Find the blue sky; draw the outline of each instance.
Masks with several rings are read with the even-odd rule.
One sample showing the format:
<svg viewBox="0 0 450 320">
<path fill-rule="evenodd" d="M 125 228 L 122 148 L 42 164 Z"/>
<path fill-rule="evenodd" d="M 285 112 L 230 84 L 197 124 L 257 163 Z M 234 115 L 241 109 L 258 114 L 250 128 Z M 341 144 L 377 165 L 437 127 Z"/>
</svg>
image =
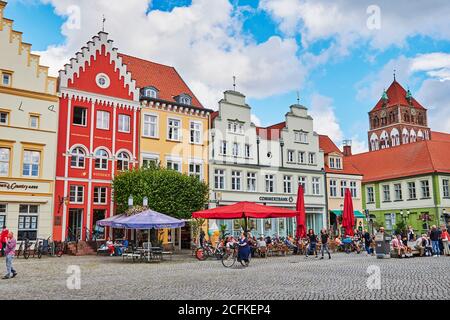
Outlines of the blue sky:
<svg viewBox="0 0 450 320">
<path fill-rule="evenodd" d="M 433 129 L 450 132 L 449 108 L 450 93 L 442 97 L 442 92 L 448 88 L 450 69 L 450 31 L 450 25 L 448 21 L 449 5 L 444 1 L 435 0 L 436 13 L 432 21 L 426 17 L 427 13 L 418 5 L 410 6 L 420 16 L 415 26 L 411 26 L 401 3 L 389 5 L 389 1 L 380 1 L 382 28 L 375 31 L 360 30 L 358 23 L 367 19 L 364 5 L 357 9 L 352 3 L 337 5 L 332 13 L 314 17 L 318 9 L 327 8 L 326 1 L 290 0 L 230 0 L 231 8 L 227 21 L 219 12 L 211 14 L 215 7 L 206 8 L 205 0 L 154 0 L 140 16 L 145 14 L 164 29 L 159 35 L 169 32 L 170 26 L 166 26 L 159 17 L 181 17 L 186 13 L 200 15 L 204 5 L 206 13 L 217 18 L 217 22 L 211 18 L 211 28 L 224 25 L 219 43 L 244 47 L 229 60 L 245 57 L 248 48 L 253 48 L 253 56 L 248 55 L 248 65 L 277 46 L 266 46 L 275 37 L 286 46 L 275 58 L 287 62 L 278 71 L 276 66 L 270 70 L 270 58 L 255 62 L 255 66 L 264 65 L 261 69 L 248 69 L 244 75 L 237 69 L 238 86 L 248 97 L 248 101 L 261 125 L 268 125 L 282 121 L 290 105 L 296 103 L 298 89 L 301 103 L 307 106 L 317 121 L 315 128 L 322 133 L 329 133 L 338 145 L 342 139 L 352 138 L 361 150 L 365 147 L 368 118 L 367 113 L 391 82 L 393 77 L 393 69 L 397 68 L 397 78 L 404 87 L 409 86 L 415 96 L 421 98 L 424 105 L 430 104 L 431 109 L 429 117 Z M 5 16 L 15 21 L 15 29 L 24 32 L 24 41 L 32 43 L 34 51 L 39 51 L 44 56 L 51 55 L 49 45 L 69 49 L 83 46 L 97 25 L 99 21 L 83 21 L 80 31 L 64 31 L 63 25 L 68 19 L 63 10 L 71 2 L 67 0 L 13 0 L 8 3 Z M 198 89 L 201 100 L 209 107 L 231 81 L 230 75 L 224 75 L 225 80 L 210 79 L 198 68 L 190 67 L 202 61 L 186 62 L 187 58 L 172 54 L 168 56 L 142 48 L 142 43 L 130 42 L 123 51 L 144 53 L 149 52 L 148 58 L 155 56 L 155 60 L 174 65 L 193 87 Z M 119 32 L 115 32 L 110 18 L 107 22 L 112 30 L 107 30 L 113 38 L 121 39 Z M 258 78 L 258 74 L 268 69 L 271 73 L 265 81 Z M 194 24 L 190 26 L 194 33 L 202 29 Z M 223 7 L 227 8 L 225 0 L 214 0 Z M 133 5 L 141 9 L 140 0 L 133 0 Z M 103 9 L 100 4 L 92 10 L 98 10 L 97 17 Z M 175 41 L 162 36 L 158 41 Z M 258 89 L 252 88 L 252 83 L 260 84 Z M 335 122 L 335 126 L 329 127 L 329 122 Z M 86 10 L 81 3 L 82 14 Z M 291 73 L 289 63 L 294 66 Z M 223 67 L 218 60 L 218 68 Z"/>
</svg>

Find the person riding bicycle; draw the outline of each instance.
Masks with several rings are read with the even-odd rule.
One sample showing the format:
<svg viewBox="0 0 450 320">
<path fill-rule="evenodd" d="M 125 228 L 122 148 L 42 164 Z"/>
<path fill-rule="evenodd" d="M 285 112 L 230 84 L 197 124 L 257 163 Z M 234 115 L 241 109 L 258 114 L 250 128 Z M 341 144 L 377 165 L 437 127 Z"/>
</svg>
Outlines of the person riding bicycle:
<svg viewBox="0 0 450 320">
<path fill-rule="evenodd" d="M 247 236 L 245 233 L 242 233 L 239 242 L 238 261 L 244 261 L 247 266 L 248 266 L 249 262 L 249 257 L 251 252 Z"/>
<path fill-rule="evenodd" d="M 200 247 L 204 247 L 205 243 L 205 235 L 206 237 L 204 230 L 200 230 L 199 241 L 199 245 Z"/>
</svg>

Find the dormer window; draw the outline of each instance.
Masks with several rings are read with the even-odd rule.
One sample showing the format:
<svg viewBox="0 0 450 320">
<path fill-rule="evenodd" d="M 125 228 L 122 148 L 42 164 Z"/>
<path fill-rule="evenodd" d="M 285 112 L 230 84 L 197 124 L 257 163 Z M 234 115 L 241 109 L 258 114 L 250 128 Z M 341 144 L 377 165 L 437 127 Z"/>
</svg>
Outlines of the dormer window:
<svg viewBox="0 0 450 320">
<path fill-rule="evenodd" d="M 189 95 L 185 94 L 182 94 L 176 97 L 175 98 L 178 103 L 186 105 L 191 105 L 192 103 L 192 99 Z"/>
<path fill-rule="evenodd" d="M 229 133 L 239 134 L 243 134 L 244 132 L 244 123 L 243 123 L 239 121 L 228 121 L 228 126 L 227 128 Z"/>
<path fill-rule="evenodd" d="M 152 87 L 146 87 L 148 88 L 144 88 L 143 93 L 144 97 L 148 98 L 152 98 L 157 99 L 158 97 L 158 90 L 156 88 Z"/>
<path fill-rule="evenodd" d="M 342 159 L 339 157 L 330 157 L 329 160 L 329 167 L 332 169 L 342 169 Z"/>
</svg>

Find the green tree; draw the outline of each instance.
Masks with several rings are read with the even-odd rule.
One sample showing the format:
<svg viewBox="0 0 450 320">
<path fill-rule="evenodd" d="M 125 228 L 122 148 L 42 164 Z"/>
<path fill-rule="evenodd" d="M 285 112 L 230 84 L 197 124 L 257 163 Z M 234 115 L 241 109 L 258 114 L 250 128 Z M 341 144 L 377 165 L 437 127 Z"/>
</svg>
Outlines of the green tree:
<svg viewBox="0 0 450 320">
<path fill-rule="evenodd" d="M 167 169 L 156 167 L 149 167 L 124 172 L 115 177 L 113 182 L 114 196 L 118 213 L 123 213 L 127 211 L 128 207 L 128 199 L 131 194 L 134 200 L 134 204 L 139 205 L 143 203 L 143 198 L 147 196 L 149 207 L 153 210 L 181 219 L 190 219 L 192 212 L 203 209 L 208 200 L 208 187 L 206 183 L 198 180 L 198 178 Z"/>
</svg>

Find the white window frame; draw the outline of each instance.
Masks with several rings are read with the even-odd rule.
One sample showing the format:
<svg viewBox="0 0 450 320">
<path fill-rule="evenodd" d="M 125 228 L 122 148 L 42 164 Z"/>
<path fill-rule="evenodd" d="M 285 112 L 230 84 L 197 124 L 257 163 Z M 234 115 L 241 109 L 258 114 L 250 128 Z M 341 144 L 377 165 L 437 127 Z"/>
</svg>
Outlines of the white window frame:
<svg viewBox="0 0 450 320">
<path fill-rule="evenodd" d="M 337 180 L 332 179 L 332 180 L 329 181 L 330 189 L 330 197 L 337 197 Z"/>
<path fill-rule="evenodd" d="M 116 159 L 116 167 L 117 171 L 124 171 L 129 170 L 131 162 L 131 158 L 129 154 L 130 153 L 124 152 L 126 151 L 122 151 L 118 153 Z M 119 166 L 119 160 L 121 163 L 120 169 Z M 125 155 L 125 157 L 121 157 L 121 155 Z"/>
<path fill-rule="evenodd" d="M 295 150 L 288 150 L 287 153 L 287 162 L 292 163 L 296 162 L 295 161 Z"/>
<path fill-rule="evenodd" d="M 341 180 L 340 183 L 340 194 L 341 198 L 344 198 L 345 196 L 345 190 L 347 187 L 347 181 L 345 180 Z"/>
<path fill-rule="evenodd" d="M 292 176 L 288 175 L 284 175 L 283 180 L 283 187 L 284 193 L 289 194 L 293 193 L 292 182 Z"/>
<path fill-rule="evenodd" d="M 242 171 L 236 170 L 232 170 L 231 175 L 231 190 L 236 191 L 243 191 L 242 188 Z"/>
<path fill-rule="evenodd" d="M 172 141 L 178 142 L 182 141 L 182 123 L 181 119 L 177 118 L 169 117 L 167 120 L 167 140 Z M 171 132 L 172 130 L 172 137 L 170 137 Z M 175 123 L 178 123 L 178 126 L 175 125 Z"/>
<path fill-rule="evenodd" d="M 118 117 L 118 131 L 124 133 L 130 133 L 131 131 L 131 116 L 126 114 L 119 114 Z M 125 118 L 128 121 L 124 121 Z M 127 128 L 129 129 L 126 129 Z"/>
<path fill-rule="evenodd" d="M 313 165 L 315 165 L 317 160 L 316 157 L 316 153 L 312 152 L 311 151 L 308 155 L 308 164 Z"/>
<path fill-rule="evenodd" d="M 10 172 L 9 173 L 10 169 L 11 153 L 11 148 L 5 147 L 1 146 L 3 147 L 0 147 L 0 150 L 6 150 L 5 155 L 5 157 L 2 157 L 0 153 L 0 164 L 4 167 L 6 168 L 6 173 L 2 173 L 0 170 L 0 176 L 9 176 Z"/>
<path fill-rule="evenodd" d="M 74 184 L 69 186 L 69 203 L 74 204 L 84 204 L 84 198 L 85 200 L 84 191 L 84 186 L 80 185 L 76 185 Z M 74 191 L 74 199 L 72 196 L 72 191 Z M 79 200 L 80 198 L 81 196 L 81 201 Z"/>
<path fill-rule="evenodd" d="M 312 194 L 315 195 L 319 195 L 321 194 L 320 181 L 321 180 L 320 177 L 313 177 L 312 180 Z"/>
<path fill-rule="evenodd" d="M 35 129 L 39 129 L 40 125 L 40 117 L 37 115 L 30 115 L 29 124 L 30 128 Z M 33 125 L 33 120 L 36 120 L 35 125 Z"/>
<path fill-rule="evenodd" d="M 350 190 L 352 198 L 357 198 L 358 194 L 357 193 L 357 182 L 355 181 L 350 181 Z"/>
<path fill-rule="evenodd" d="M 255 172 L 247 172 L 247 191 L 250 192 L 256 192 L 257 190 L 257 173 Z"/>
<path fill-rule="evenodd" d="M 182 172 L 182 161 L 178 159 L 170 158 L 166 158 L 166 168 L 172 170 L 176 171 L 180 173 Z M 173 166 L 174 165 L 175 165 L 179 168 L 178 169 L 174 169 Z"/>
<path fill-rule="evenodd" d="M 78 146 L 73 148 L 72 149 L 70 153 L 70 166 L 71 168 L 80 169 L 84 169 L 86 165 L 86 151 L 82 148 Z M 73 165 L 72 162 L 73 157 L 76 157 L 76 165 Z M 80 166 L 81 158 L 83 164 L 84 165 Z M 78 152 L 76 153 L 74 152 L 76 151 Z M 79 152 L 77 151 L 81 151 L 82 152 Z"/>
<path fill-rule="evenodd" d="M 105 110 L 97 110 L 96 113 L 96 128 L 102 130 L 109 130 L 110 124 L 110 112 L 109 112 Z"/>
<path fill-rule="evenodd" d="M 189 161 L 188 166 L 188 174 L 191 176 L 196 176 L 201 182 L 203 179 L 203 163 L 202 163 L 198 161 Z M 199 172 L 197 172 L 197 166 L 199 166 Z M 193 166 L 194 171 L 191 170 L 191 166 Z"/>
<path fill-rule="evenodd" d="M 422 180 L 420 181 L 421 187 L 422 198 L 427 199 L 431 197 L 430 187 L 430 183 L 429 180 Z"/>
<path fill-rule="evenodd" d="M 8 125 L 9 123 L 9 119 L 10 113 L 5 111 L 0 111 L 0 119 L 2 118 L 1 115 L 4 115 L 3 120 L 4 118 L 4 121 L 0 121 L 0 125 Z"/>
<path fill-rule="evenodd" d="M 235 157 L 239 157 L 240 155 L 240 144 L 236 142 L 234 142 L 232 148 L 232 156 Z"/>
<path fill-rule="evenodd" d="M 158 155 L 154 154 L 143 153 L 142 155 L 141 153 L 142 161 L 142 167 L 146 167 L 145 163 L 146 161 L 151 162 L 155 162 L 155 165 L 158 166 L 160 160 Z"/>
<path fill-rule="evenodd" d="M 308 180 L 307 176 L 299 176 L 298 179 L 298 186 L 302 185 L 303 186 L 304 194 L 307 194 L 308 186 Z"/>
<path fill-rule="evenodd" d="M 108 166 L 109 160 L 109 155 L 107 150 L 102 148 L 100 148 L 95 152 L 94 157 L 94 166 L 95 170 L 100 170 L 104 171 L 108 170 L 109 164 Z M 103 152 L 106 154 L 104 155 L 98 155 L 99 152 Z M 101 164 L 99 165 L 101 166 L 97 167 L 97 163 Z M 103 165 L 106 164 L 106 166 Z"/>
<path fill-rule="evenodd" d="M 412 181 L 407 183 L 408 189 L 408 199 L 411 200 L 416 200 L 417 198 L 417 192 L 416 185 L 414 181 Z"/>
<path fill-rule="evenodd" d="M 24 149 L 23 153 L 22 176 L 27 177 L 39 177 L 40 175 L 40 167 L 41 155 L 41 151 L 34 150 L 30 150 Z M 26 162 L 26 154 L 30 152 L 30 162 Z M 37 174 L 33 174 L 33 166 L 37 166 Z M 36 163 L 33 158 L 35 154 L 38 154 L 38 160 Z M 29 166 L 27 171 L 25 171 L 25 166 L 27 165 Z"/>
<path fill-rule="evenodd" d="M 302 151 L 299 151 L 298 156 L 298 162 L 301 164 L 305 164 L 307 163 L 306 159 L 307 161 L 306 156 L 306 152 Z"/>
<path fill-rule="evenodd" d="M 375 203 L 375 199 L 374 188 L 373 186 L 368 186 L 367 189 L 367 203 Z"/>
<path fill-rule="evenodd" d="M 143 115 L 143 126 L 142 130 L 143 130 L 142 134 L 144 137 L 153 138 L 159 138 L 159 116 L 155 114 L 145 113 Z M 154 135 L 151 134 L 152 125 L 154 128 Z M 153 122 L 151 121 L 147 121 L 147 119 L 152 119 L 155 121 Z"/>
<path fill-rule="evenodd" d="M 245 144 L 244 153 L 245 151 L 245 158 L 249 159 L 250 158 L 252 157 L 252 153 L 251 146 L 250 144 Z"/>
<path fill-rule="evenodd" d="M 226 186 L 226 170 L 224 169 L 215 169 L 214 172 L 214 185 L 215 189 L 220 190 L 225 190 Z"/>
<path fill-rule="evenodd" d="M 79 106 L 74 106 L 72 113 L 72 125 L 76 126 L 87 127 L 88 117 L 88 109 L 87 107 Z M 82 109 L 83 113 L 82 114 L 82 123 L 80 124 L 74 123 L 74 118 L 75 109 Z"/>
<path fill-rule="evenodd" d="M 403 200 L 402 185 L 401 183 L 397 183 L 395 184 L 394 185 L 395 201 L 401 201 Z"/>
<path fill-rule="evenodd" d="M 384 184 L 386 185 L 382 185 L 383 197 L 383 202 L 389 202 L 391 201 L 391 197 L 390 186 L 389 184 Z"/>
<path fill-rule="evenodd" d="M 193 144 L 201 145 L 203 140 L 203 123 L 200 121 L 193 121 L 191 120 L 189 125 L 190 131 L 190 143 Z M 198 128 L 195 127 L 198 126 Z"/>
<path fill-rule="evenodd" d="M 227 155 L 228 149 L 228 142 L 224 140 L 223 139 L 220 143 L 220 155 Z"/>
<path fill-rule="evenodd" d="M 96 186 L 92 189 L 94 189 L 93 203 L 96 205 L 103 205 L 107 204 L 108 200 L 108 188 L 103 186 Z M 99 201 L 95 201 L 96 195 L 95 197 L 96 191 L 96 189 L 98 189 L 97 196 L 98 199 L 96 200 L 101 200 Z M 104 201 L 101 201 L 103 199 L 104 197 Z"/>
<path fill-rule="evenodd" d="M 7 87 L 11 87 L 12 83 L 12 73 L 8 72 L 2 72 L 1 75 L 2 76 L 1 83 L 2 85 Z M 8 80 L 8 81 L 6 84 L 5 81 L 5 76 Z"/>
<path fill-rule="evenodd" d="M 443 197 L 445 198 L 449 198 L 450 196 L 450 180 L 448 179 L 442 179 L 443 193 Z"/>
<path fill-rule="evenodd" d="M 275 175 L 271 174 L 266 174 L 265 177 L 265 192 L 268 193 L 275 193 Z"/>
</svg>

